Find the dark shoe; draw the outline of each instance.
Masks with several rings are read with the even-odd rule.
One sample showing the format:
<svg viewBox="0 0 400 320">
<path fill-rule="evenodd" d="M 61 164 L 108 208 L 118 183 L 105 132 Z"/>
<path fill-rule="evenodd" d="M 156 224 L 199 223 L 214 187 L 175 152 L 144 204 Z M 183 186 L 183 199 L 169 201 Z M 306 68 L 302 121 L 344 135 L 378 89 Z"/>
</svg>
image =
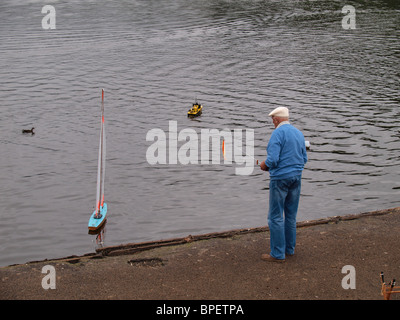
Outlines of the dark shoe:
<svg viewBox="0 0 400 320">
<path fill-rule="evenodd" d="M 273 257 L 268 254 L 262 254 L 261 259 L 265 261 L 272 262 L 282 263 L 285 262 L 285 259 L 278 259 Z"/>
</svg>

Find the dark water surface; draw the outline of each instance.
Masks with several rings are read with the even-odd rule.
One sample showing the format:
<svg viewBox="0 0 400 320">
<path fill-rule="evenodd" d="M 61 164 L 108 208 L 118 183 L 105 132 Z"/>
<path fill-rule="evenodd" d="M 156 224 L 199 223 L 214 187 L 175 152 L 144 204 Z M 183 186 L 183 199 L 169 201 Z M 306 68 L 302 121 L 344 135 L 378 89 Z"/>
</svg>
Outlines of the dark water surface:
<svg viewBox="0 0 400 320">
<path fill-rule="evenodd" d="M 203 129 L 254 129 L 255 157 L 265 159 L 265 146 L 274 127 L 267 115 L 276 106 L 289 106 L 293 124 L 302 130 L 312 147 L 303 177 L 302 196 L 298 221 L 400 206 L 400 108 L 399 104 L 400 8 L 397 1 L 289 1 L 193 0 L 39 1 L 5 0 L 0 5 L 0 265 L 86 253 L 95 249 L 94 236 L 87 235 L 87 223 L 95 204 L 95 196 L 101 87 L 106 90 L 107 152 L 106 197 L 110 216 L 106 227 L 106 245 L 162 239 L 216 231 L 265 225 L 268 205 L 268 175 L 256 169 L 249 176 L 235 175 L 235 164 L 181 165 L 149 165 L 145 154 L 151 143 L 145 139 L 149 130 L 157 127 L 168 133 L 169 120 L 177 121 L 178 131 L 189 127 L 199 133 Z M 46 4 L 52 4 L 56 10 L 56 30 L 43 30 L 41 9 Z M 342 29 L 343 5 L 353 5 L 356 10 L 356 30 Z M 186 112 L 196 98 L 205 106 L 204 114 L 194 121 L 186 118 Z M 21 134 L 21 129 L 36 127 L 35 136 Z"/>
</svg>

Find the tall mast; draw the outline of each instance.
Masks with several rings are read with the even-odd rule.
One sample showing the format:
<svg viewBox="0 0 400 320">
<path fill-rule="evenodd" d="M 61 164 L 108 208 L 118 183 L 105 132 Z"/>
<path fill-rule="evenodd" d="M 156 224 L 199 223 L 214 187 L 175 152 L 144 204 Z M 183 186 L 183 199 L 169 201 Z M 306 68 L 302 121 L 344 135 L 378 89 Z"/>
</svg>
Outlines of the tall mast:
<svg viewBox="0 0 400 320">
<path fill-rule="evenodd" d="M 104 203 L 104 195 L 105 177 L 106 147 L 106 133 L 105 129 L 104 110 L 104 89 L 102 89 L 102 152 L 102 156 L 101 171 L 102 169 L 101 176 L 101 195 L 100 199 L 101 205 L 102 207 Z"/>
<path fill-rule="evenodd" d="M 104 132 L 104 89 L 102 89 L 102 93 L 101 114 L 102 112 L 101 121 L 100 140 L 99 144 L 98 165 L 97 185 L 96 200 L 96 216 L 97 218 L 100 211 L 100 206 L 103 204 L 104 200 L 104 172 L 105 158 L 103 161 L 104 146 L 103 148 L 105 130 Z"/>
</svg>

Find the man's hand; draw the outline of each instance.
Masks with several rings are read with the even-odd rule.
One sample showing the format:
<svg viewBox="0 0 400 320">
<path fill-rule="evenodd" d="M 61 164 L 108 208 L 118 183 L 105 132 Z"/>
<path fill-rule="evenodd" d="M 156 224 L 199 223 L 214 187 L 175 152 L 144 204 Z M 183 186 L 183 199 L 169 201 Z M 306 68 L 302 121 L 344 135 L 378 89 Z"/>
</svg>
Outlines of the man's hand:
<svg viewBox="0 0 400 320">
<path fill-rule="evenodd" d="M 261 170 L 266 171 L 270 170 L 269 169 L 265 163 L 265 161 L 264 161 L 262 162 L 261 162 L 260 166 Z"/>
</svg>

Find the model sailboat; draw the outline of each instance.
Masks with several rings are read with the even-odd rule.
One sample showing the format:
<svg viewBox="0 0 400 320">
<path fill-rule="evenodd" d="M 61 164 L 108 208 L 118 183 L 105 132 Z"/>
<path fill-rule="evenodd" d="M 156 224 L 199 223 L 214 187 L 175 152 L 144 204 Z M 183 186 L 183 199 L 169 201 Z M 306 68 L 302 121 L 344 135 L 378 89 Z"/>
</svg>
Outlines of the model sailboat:
<svg viewBox="0 0 400 320">
<path fill-rule="evenodd" d="M 103 225 L 106 220 L 107 209 L 107 205 L 104 201 L 104 191 L 105 171 L 106 149 L 106 136 L 105 132 L 104 109 L 104 89 L 102 89 L 101 117 L 100 143 L 99 144 L 98 167 L 97 181 L 96 200 L 96 208 L 89 220 L 88 227 L 90 231 L 95 231 L 99 229 Z"/>
</svg>

